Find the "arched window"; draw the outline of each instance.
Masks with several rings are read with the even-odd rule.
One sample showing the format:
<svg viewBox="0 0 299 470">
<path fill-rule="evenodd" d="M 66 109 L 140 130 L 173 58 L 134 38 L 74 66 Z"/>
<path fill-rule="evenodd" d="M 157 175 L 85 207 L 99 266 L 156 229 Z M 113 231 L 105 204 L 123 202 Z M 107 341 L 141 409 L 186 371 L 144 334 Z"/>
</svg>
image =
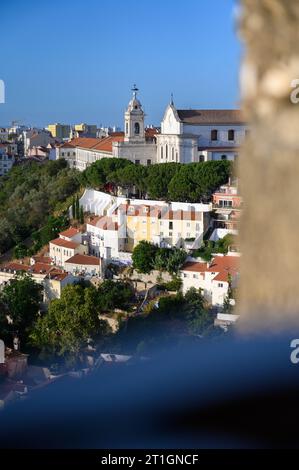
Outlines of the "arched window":
<svg viewBox="0 0 299 470">
<path fill-rule="evenodd" d="M 165 148 L 165 157 L 167 161 L 168 155 L 168 146 L 166 143 Z"/>
<path fill-rule="evenodd" d="M 174 150 L 173 146 L 171 151 L 172 155 L 172 160 L 174 160 Z"/>
<path fill-rule="evenodd" d="M 211 130 L 211 140 L 213 141 L 217 141 L 218 139 L 218 132 L 215 128 L 214 130 Z"/>
<path fill-rule="evenodd" d="M 138 134 L 140 133 L 140 126 L 138 122 L 136 122 L 134 126 L 134 128 L 135 134 L 139 135 Z"/>
<path fill-rule="evenodd" d="M 232 130 L 228 130 L 228 140 L 230 141 L 234 141 L 235 139 L 235 131 L 231 129 Z"/>
<path fill-rule="evenodd" d="M 161 146 L 161 159 L 163 159 L 163 146 Z"/>
</svg>

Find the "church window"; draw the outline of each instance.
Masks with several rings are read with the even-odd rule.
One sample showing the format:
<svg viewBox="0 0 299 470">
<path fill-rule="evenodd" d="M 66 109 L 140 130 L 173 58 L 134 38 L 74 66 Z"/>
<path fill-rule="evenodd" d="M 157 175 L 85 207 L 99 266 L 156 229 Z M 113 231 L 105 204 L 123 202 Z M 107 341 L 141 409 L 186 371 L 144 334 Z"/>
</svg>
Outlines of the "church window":
<svg viewBox="0 0 299 470">
<path fill-rule="evenodd" d="M 163 148 L 161 145 L 161 159 L 163 159 Z"/>
<path fill-rule="evenodd" d="M 218 131 L 214 129 L 214 130 L 211 131 L 211 140 L 213 141 L 217 141 L 218 139 Z"/>
<path fill-rule="evenodd" d="M 204 155 L 200 155 L 199 158 L 199 160 L 200 162 L 204 162 Z"/>
<path fill-rule="evenodd" d="M 165 148 L 165 157 L 167 161 L 168 155 L 168 146 L 166 143 Z"/>
<path fill-rule="evenodd" d="M 231 129 L 232 130 L 228 130 L 228 140 L 230 141 L 234 141 L 235 139 L 235 131 Z"/>
<path fill-rule="evenodd" d="M 126 134 L 128 134 L 128 123 L 126 123 Z"/>
<path fill-rule="evenodd" d="M 135 134 L 139 134 L 140 132 L 140 127 L 139 123 L 135 123 L 134 130 L 135 130 Z"/>
<path fill-rule="evenodd" d="M 172 148 L 172 160 L 174 160 L 174 148 Z"/>
</svg>

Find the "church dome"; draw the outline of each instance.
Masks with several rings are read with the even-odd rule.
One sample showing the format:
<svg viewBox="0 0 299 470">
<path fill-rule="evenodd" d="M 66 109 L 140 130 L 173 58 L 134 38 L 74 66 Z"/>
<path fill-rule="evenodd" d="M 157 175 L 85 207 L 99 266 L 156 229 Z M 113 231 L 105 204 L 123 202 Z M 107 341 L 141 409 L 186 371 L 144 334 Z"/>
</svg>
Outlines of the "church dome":
<svg viewBox="0 0 299 470">
<path fill-rule="evenodd" d="M 142 110 L 142 106 L 140 101 L 137 98 L 137 92 L 138 90 L 135 84 L 132 89 L 133 93 L 133 96 L 128 105 L 128 110 L 126 111 L 130 112 L 134 110 Z"/>
<path fill-rule="evenodd" d="M 135 97 L 134 98 L 130 100 L 128 107 L 128 110 L 131 111 L 135 109 L 138 110 L 136 109 L 141 109 L 141 104 L 139 100 Z"/>
</svg>

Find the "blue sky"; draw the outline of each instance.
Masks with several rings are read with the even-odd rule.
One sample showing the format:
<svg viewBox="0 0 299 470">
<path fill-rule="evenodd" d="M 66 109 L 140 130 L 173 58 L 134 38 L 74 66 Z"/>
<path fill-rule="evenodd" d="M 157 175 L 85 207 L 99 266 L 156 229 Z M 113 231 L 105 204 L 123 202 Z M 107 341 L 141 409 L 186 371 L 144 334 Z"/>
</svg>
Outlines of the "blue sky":
<svg viewBox="0 0 299 470">
<path fill-rule="evenodd" d="M 82 122 L 109 125 L 123 125 L 123 113 L 131 94 L 132 83 L 136 83 L 140 90 L 139 96 L 144 106 L 148 123 L 159 124 L 172 91 L 177 108 L 226 108 L 237 107 L 239 98 L 238 73 L 241 49 L 235 30 L 234 10 L 236 5 L 235 0 L 76 0 L 0 0 L 0 39 L 1 49 L 0 78 L 6 82 L 6 104 L 0 104 L 0 124 L 5 125 L 15 118 L 27 124 L 44 126 L 51 122 L 73 123 Z"/>
</svg>

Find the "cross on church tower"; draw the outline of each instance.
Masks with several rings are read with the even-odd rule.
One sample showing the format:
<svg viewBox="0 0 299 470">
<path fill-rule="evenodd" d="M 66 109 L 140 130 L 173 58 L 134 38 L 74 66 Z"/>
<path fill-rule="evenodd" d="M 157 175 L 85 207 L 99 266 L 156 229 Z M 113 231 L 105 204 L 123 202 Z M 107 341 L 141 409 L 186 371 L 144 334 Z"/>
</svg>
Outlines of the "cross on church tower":
<svg viewBox="0 0 299 470">
<path fill-rule="evenodd" d="M 133 95 L 135 99 L 137 94 L 137 93 L 139 90 L 136 85 L 137 84 L 134 84 L 131 90 L 133 91 Z"/>
</svg>

